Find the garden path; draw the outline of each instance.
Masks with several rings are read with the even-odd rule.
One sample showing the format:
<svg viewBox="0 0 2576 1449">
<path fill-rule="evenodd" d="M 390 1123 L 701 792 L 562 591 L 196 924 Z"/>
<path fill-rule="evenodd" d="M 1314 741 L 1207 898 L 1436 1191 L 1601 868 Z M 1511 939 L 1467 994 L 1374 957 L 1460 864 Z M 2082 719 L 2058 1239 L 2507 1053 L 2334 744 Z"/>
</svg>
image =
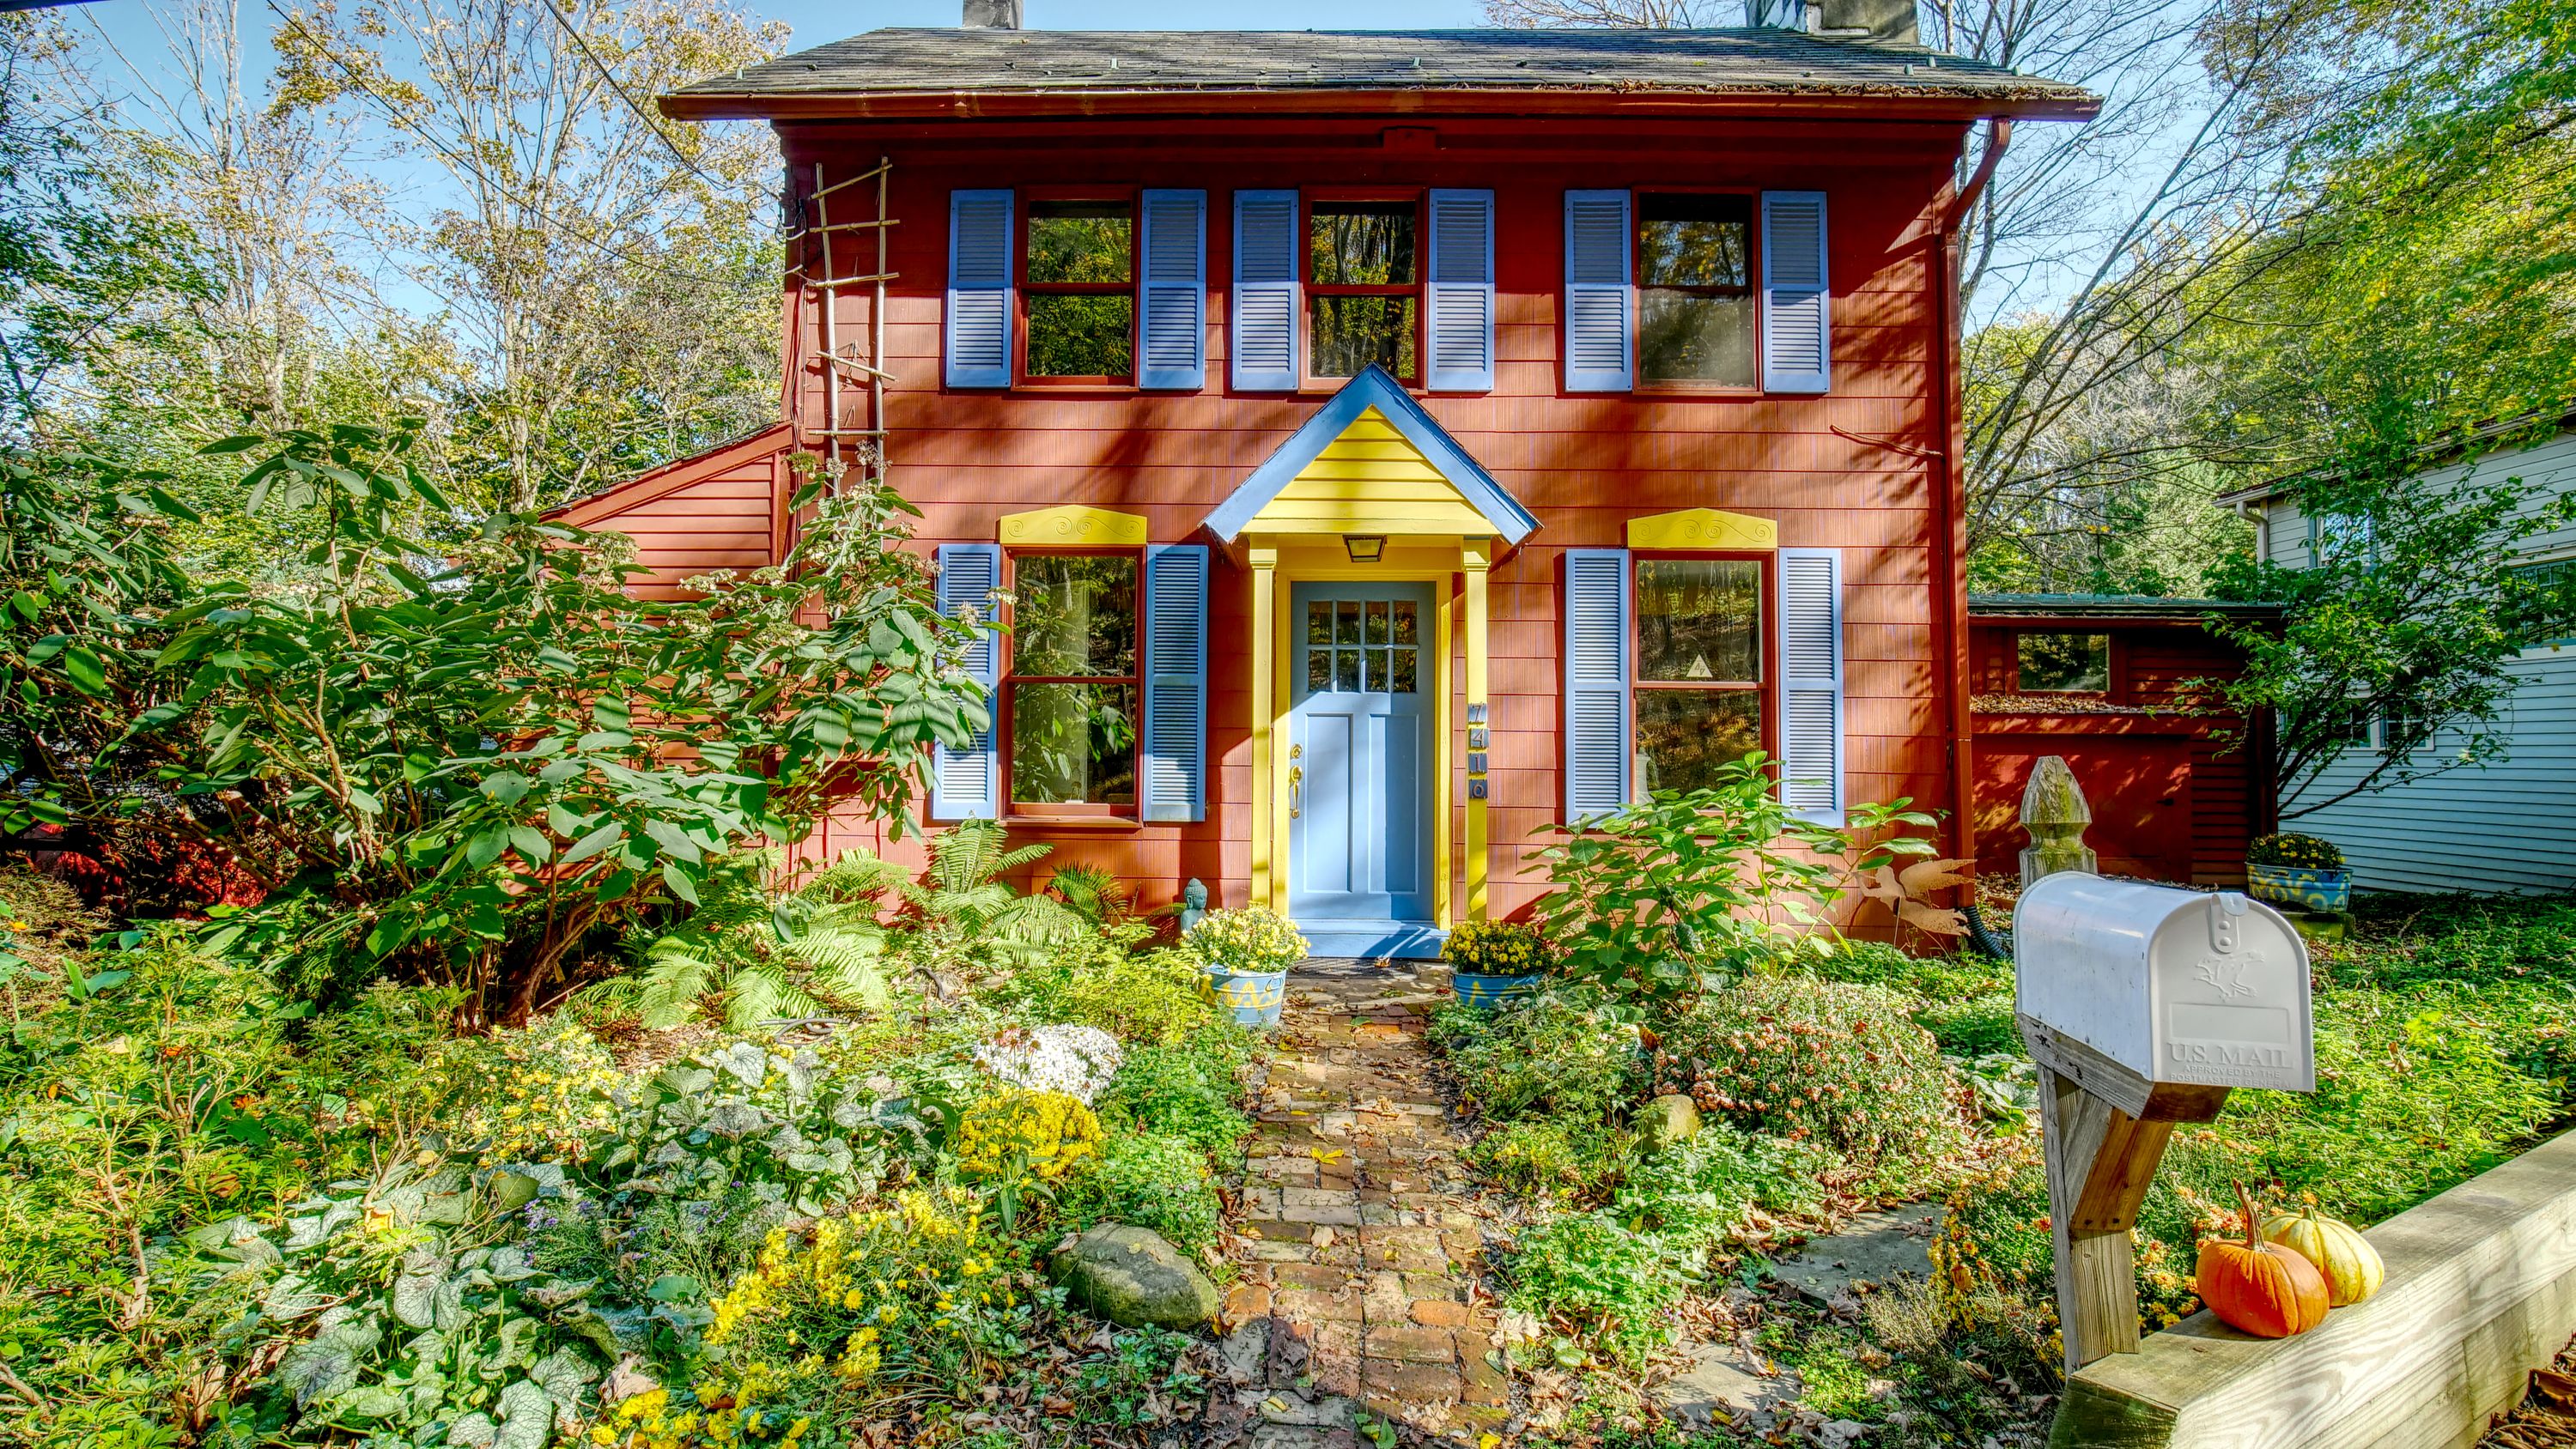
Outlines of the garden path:
<svg viewBox="0 0 2576 1449">
<path fill-rule="evenodd" d="M 1228 1254 L 1240 1272 L 1226 1299 L 1224 1353 L 1233 1402 L 1220 1414 L 1253 1449 L 1340 1449 L 1361 1439 L 1388 1444 L 1381 1421 L 1396 1419 L 1433 1438 L 1470 1442 L 1508 1418 L 1509 1382 L 1501 1367 L 1496 1312 L 1480 1285 L 1485 1236 L 1458 1153 L 1465 1145 L 1441 1068 L 1422 1039 L 1430 1009 L 1447 996 L 1444 972 L 1395 964 L 1310 961 L 1294 973 L 1234 1214 Z"/>
</svg>

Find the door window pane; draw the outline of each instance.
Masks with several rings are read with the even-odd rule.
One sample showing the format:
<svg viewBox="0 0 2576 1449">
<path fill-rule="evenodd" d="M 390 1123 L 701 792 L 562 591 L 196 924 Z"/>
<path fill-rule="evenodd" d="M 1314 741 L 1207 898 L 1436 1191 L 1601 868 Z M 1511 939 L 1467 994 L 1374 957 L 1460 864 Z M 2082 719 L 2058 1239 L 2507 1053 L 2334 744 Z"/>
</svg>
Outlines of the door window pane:
<svg viewBox="0 0 2576 1449">
<path fill-rule="evenodd" d="M 1636 677 L 1643 682 L 1757 682 L 1762 678 L 1762 566 L 1754 560 L 1650 559 L 1637 562 L 1635 584 L 1637 647 Z"/>
<path fill-rule="evenodd" d="M 2020 689 L 2029 692 L 2103 692 L 2108 690 L 2107 634 L 2025 632 L 2018 636 Z"/>
<path fill-rule="evenodd" d="M 1417 603 L 1410 600 L 1398 600 L 1393 603 L 1393 641 L 1401 645 L 1418 645 Z"/>
<path fill-rule="evenodd" d="M 1691 791 L 1716 784 L 1716 768 L 1757 750 L 1761 743 L 1761 694 L 1755 689 L 1638 689 L 1633 696 L 1635 727 L 1635 786 L 1640 796 L 1658 791 Z"/>
<path fill-rule="evenodd" d="M 1356 601 L 1342 601 L 1337 604 L 1338 619 L 1336 637 L 1338 642 L 1347 645 L 1356 645 L 1359 641 L 1360 604 Z"/>
<path fill-rule="evenodd" d="M 1012 799 L 1019 804 L 1130 804 L 1134 802 L 1135 687 L 1131 684 L 1016 683 L 1012 703 Z"/>
<path fill-rule="evenodd" d="M 1417 692 L 1417 650 L 1399 647 L 1392 651 L 1389 690 L 1397 694 L 1409 694 Z"/>
<path fill-rule="evenodd" d="M 1332 605 L 1323 601 L 1310 600 L 1307 610 L 1307 639 L 1308 643 L 1327 644 L 1332 643 Z"/>
<path fill-rule="evenodd" d="M 1021 676 L 1132 676 L 1135 672 L 1137 567 L 1133 557 L 1113 555 L 1022 555 L 1017 560 L 1012 640 L 1014 673 Z"/>
<path fill-rule="evenodd" d="M 1345 692 L 1358 692 L 1362 687 L 1361 651 L 1356 649 L 1340 649 L 1335 652 L 1336 668 L 1336 689 Z"/>
<path fill-rule="evenodd" d="M 1332 665 L 1333 651 L 1328 647 L 1313 647 L 1306 650 L 1306 687 L 1311 692 L 1328 692 L 1333 688 Z"/>
</svg>

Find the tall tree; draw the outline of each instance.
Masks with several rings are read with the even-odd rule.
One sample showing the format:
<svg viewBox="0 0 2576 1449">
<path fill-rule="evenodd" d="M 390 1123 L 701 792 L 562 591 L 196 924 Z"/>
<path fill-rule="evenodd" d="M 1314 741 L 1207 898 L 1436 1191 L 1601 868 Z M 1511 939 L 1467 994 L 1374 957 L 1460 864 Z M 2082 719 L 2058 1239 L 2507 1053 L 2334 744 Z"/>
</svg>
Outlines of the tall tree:
<svg viewBox="0 0 2576 1449">
<path fill-rule="evenodd" d="M 757 425 L 774 407 L 777 288 L 776 242 L 764 226 L 778 162 L 765 130 L 681 126 L 652 112 L 651 97 L 693 79 L 770 57 L 781 47 L 784 27 L 756 25 L 728 0 L 442 0 L 414 6 L 321 4 L 282 13 L 275 41 L 284 57 L 278 105 L 362 116 L 392 150 L 442 181 L 384 201 L 390 249 L 457 330 L 474 371 L 455 416 L 459 456 L 490 455 L 498 472 L 464 482 L 513 507 L 545 503 Z"/>
</svg>

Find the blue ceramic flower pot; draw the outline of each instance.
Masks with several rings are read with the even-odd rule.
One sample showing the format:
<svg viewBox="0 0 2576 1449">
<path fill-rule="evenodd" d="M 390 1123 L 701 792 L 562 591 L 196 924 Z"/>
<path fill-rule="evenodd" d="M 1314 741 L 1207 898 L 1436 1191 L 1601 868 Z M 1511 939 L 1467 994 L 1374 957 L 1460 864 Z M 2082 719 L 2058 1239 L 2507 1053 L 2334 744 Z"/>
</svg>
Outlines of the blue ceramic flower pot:
<svg viewBox="0 0 2576 1449">
<path fill-rule="evenodd" d="M 1536 993 L 1545 979 L 1542 975 L 1502 975 L 1453 970 L 1451 981 L 1453 989 L 1462 1004 L 1484 1010 L 1492 1010 L 1506 1003 L 1528 997 Z"/>
<path fill-rule="evenodd" d="M 1225 966 L 1211 965 L 1205 968 L 1210 987 L 1217 1000 L 1229 1010 L 1236 1024 L 1252 1029 L 1271 1029 L 1279 1024 L 1288 972 L 1284 969 L 1273 971 L 1239 971 Z"/>
<path fill-rule="evenodd" d="M 2349 870 L 2248 864 L 2248 893 L 2258 899 L 2314 911 L 2337 912 L 2349 909 L 2351 886 Z"/>
</svg>

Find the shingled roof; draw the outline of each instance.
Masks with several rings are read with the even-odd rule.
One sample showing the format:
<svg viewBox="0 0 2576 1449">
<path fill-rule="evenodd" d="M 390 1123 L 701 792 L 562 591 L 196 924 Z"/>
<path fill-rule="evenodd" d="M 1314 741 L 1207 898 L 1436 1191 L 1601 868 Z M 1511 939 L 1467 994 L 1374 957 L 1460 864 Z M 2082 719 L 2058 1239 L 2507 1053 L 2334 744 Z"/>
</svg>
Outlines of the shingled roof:
<svg viewBox="0 0 2576 1449">
<path fill-rule="evenodd" d="M 1688 109 L 1789 111 L 1826 107 L 1875 115 L 2090 117 L 2100 98 L 2078 87 L 1908 45 L 1762 29 L 1702 30 L 1211 31 L 1103 32 L 984 29 L 885 29 L 838 41 L 686 87 L 661 99 L 666 114 L 685 119 L 988 114 L 1169 113 L 1222 97 L 1264 96 L 1278 109 L 1324 110 L 1368 107 L 1431 111 Z"/>
</svg>

